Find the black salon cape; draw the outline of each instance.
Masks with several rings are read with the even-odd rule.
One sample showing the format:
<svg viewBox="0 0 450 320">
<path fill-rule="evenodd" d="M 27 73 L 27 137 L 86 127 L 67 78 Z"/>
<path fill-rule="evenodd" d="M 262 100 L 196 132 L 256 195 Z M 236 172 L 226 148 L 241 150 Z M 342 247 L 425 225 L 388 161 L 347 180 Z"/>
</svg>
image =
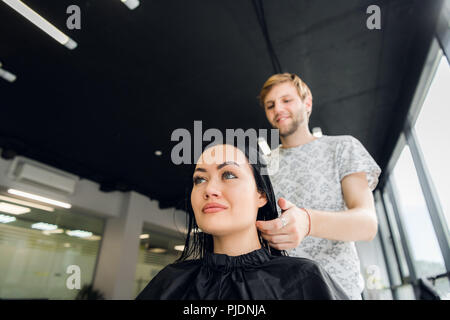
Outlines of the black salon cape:
<svg viewBox="0 0 450 320">
<path fill-rule="evenodd" d="M 203 259 L 189 260 L 168 265 L 156 275 L 136 298 L 137 301 L 145 299 L 152 300 L 340 300 L 349 299 L 340 286 L 315 262 L 309 259 L 283 256 L 273 256 L 264 247 L 246 254 L 238 256 L 208 253 Z"/>
</svg>

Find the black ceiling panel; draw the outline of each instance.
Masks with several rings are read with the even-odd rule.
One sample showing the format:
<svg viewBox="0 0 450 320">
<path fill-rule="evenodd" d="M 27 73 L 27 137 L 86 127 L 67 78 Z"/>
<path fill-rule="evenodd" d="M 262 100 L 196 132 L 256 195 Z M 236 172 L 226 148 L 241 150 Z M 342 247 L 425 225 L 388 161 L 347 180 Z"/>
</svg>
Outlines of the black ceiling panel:
<svg viewBox="0 0 450 320">
<path fill-rule="evenodd" d="M 101 183 L 103 190 L 134 190 L 160 201 L 160 207 L 179 206 L 184 195 L 185 166 L 176 166 L 171 162 L 170 153 L 175 142 L 170 141 L 171 133 L 178 128 L 185 128 L 192 132 L 195 120 L 202 120 L 203 129 L 271 128 L 255 99 L 263 83 L 274 71 L 266 40 L 256 14 L 254 0 L 217 1 L 208 0 L 172 1 L 143 0 L 137 9 L 129 10 L 119 0 L 61 1 L 24 1 L 79 44 L 73 51 L 65 48 L 0 1 L 0 60 L 5 68 L 18 76 L 14 83 L 0 81 L 0 148 L 4 149 L 4 156 L 23 155 Z M 320 126 L 326 135 L 351 134 L 360 140 L 384 169 L 400 130 L 434 31 L 434 25 L 441 2 L 437 0 L 423 1 L 416 0 L 368 1 L 283 0 L 279 1 L 262 1 L 268 34 L 282 71 L 297 73 L 310 86 L 314 99 L 311 127 Z M 81 30 L 67 30 L 66 25 L 66 7 L 76 3 L 81 9 Z M 366 26 L 367 6 L 377 4 L 381 8 L 382 30 L 369 30 Z M 160 149 L 163 154 L 160 158 L 153 153 Z"/>
</svg>

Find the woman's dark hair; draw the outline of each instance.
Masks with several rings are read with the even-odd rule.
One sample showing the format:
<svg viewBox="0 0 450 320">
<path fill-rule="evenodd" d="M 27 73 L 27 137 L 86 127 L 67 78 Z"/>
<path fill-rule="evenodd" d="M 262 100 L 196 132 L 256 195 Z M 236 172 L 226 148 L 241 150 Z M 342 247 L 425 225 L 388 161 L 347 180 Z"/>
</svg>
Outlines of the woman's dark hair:
<svg viewBox="0 0 450 320">
<path fill-rule="evenodd" d="M 267 164 L 259 151 L 246 143 L 244 145 L 238 144 L 224 143 L 231 145 L 240 150 L 244 153 L 252 170 L 258 191 L 265 194 L 267 198 L 267 203 L 262 207 L 258 209 L 257 220 L 272 220 L 278 218 L 277 205 L 272 185 L 267 172 Z M 207 252 L 213 253 L 213 239 L 212 235 L 199 231 L 195 218 L 190 198 L 193 186 L 192 178 L 195 167 L 195 163 L 191 171 L 189 187 L 187 189 L 185 201 L 187 214 L 187 232 L 184 249 L 181 255 L 175 262 L 180 262 L 190 258 L 203 258 Z M 266 240 L 262 237 L 258 229 L 259 240 L 262 246 L 267 249 L 273 255 L 279 256 L 286 255 L 285 251 L 271 248 Z M 209 148 L 218 144 L 211 144 L 202 150 L 203 152 Z"/>
</svg>

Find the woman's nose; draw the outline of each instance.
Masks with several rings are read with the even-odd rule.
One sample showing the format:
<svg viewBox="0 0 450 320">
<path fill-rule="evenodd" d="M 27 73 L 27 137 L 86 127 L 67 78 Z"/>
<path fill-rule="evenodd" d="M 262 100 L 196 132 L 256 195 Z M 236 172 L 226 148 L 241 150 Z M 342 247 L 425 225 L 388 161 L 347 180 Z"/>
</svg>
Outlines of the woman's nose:
<svg viewBox="0 0 450 320">
<path fill-rule="evenodd" d="M 218 197 L 222 194 L 221 193 L 219 186 L 212 180 L 213 181 L 209 181 L 205 189 L 204 197 L 207 199 L 211 197 Z"/>
</svg>

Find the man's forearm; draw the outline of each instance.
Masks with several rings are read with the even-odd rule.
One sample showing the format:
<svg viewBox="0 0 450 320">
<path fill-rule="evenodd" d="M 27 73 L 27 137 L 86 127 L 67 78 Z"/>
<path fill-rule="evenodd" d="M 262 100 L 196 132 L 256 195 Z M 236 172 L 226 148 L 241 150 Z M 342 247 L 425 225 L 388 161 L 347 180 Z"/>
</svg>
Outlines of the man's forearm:
<svg viewBox="0 0 450 320">
<path fill-rule="evenodd" d="M 375 213 L 370 211 L 370 209 L 358 208 L 355 208 L 344 211 L 334 212 L 308 209 L 311 217 L 311 227 L 310 236 L 340 241 L 371 241 L 376 235 L 378 226 Z"/>
</svg>

